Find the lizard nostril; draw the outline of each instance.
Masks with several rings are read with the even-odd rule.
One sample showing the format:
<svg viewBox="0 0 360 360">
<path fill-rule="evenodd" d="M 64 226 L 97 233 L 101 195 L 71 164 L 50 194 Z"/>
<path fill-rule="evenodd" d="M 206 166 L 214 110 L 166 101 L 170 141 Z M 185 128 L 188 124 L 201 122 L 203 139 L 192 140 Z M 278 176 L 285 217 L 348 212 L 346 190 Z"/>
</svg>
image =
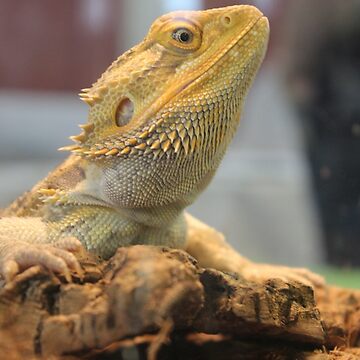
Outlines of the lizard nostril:
<svg viewBox="0 0 360 360">
<path fill-rule="evenodd" d="M 222 20 L 222 23 L 226 26 L 230 26 L 232 22 L 232 20 L 230 16 L 228 15 L 224 16 L 223 16 L 221 20 Z"/>
<path fill-rule="evenodd" d="M 129 123 L 133 116 L 134 112 L 134 105 L 132 101 L 129 98 L 125 97 L 120 102 L 117 108 L 115 116 L 116 125 L 119 127 L 123 126 Z"/>
</svg>

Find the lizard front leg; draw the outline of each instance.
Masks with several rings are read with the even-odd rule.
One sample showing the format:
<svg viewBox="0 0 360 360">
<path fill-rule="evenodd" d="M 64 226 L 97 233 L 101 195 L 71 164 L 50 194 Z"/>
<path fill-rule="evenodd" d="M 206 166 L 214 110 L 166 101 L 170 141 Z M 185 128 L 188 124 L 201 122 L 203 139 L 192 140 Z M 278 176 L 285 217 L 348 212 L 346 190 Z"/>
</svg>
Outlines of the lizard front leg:
<svg viewBox="0 0 360 360">
<path fill-rule="evenodd" d="M 112 209 L 99 206 L 89 206 L 85 205 L 73 206 L 52 206 L 45 212 L 46 216 L 41 217 L 5 217 L 0 220 L 0 274 L 9 282 L 16 274 L 34 265 L 41 265 L 52 271 L 64 274 L 67 279 L 71 281 L 70 270 L 74 270 L 81 275 L 82 271 L 78 261 L 71 252 L 79 250 L 82 246 L 92 253 L 106 259 L 113 255 L 118 247 L 124 245 L 130 245 L 142 230 L 142 227 L 135 222 L 128 219 Z"/>
<path fill-rule="evenodd" d="M 322 286 L 325 280 L 320 276 L 304 268 L 288 268 L 290 267 L 254 263 L 242 256 L 231 247 L 225 240 L 224 235 L 187 213 L 186 212 L 185 216 L 187 224 L 186 251 L 196 258 L 201 266 L 214 268 L 222 271 L 238 273 L 248 280 L 257 281 L 264 281 L 270 278 L 280 278 L 286 281 L 291 280 L 298 281 L 313 286 Z"/>
<path fill-rule="evenodd" d="M 69 282 L 71 279 L 70 270 L 75 270 L 81 277 L 82 271 L 76 257 L 71 253 L 80 249 L 82 245 L 76 238 L 69 236 L 60 237 L 51 241 L 47 225 L 41 218 L 34 217 L 34 218 L 5 217 L 0 219 L 0 274 L 6 281 L 10 281 L 16 274 L 34 265 L 41 265 L 52 271 L 63 274 Z"/>
</svg>

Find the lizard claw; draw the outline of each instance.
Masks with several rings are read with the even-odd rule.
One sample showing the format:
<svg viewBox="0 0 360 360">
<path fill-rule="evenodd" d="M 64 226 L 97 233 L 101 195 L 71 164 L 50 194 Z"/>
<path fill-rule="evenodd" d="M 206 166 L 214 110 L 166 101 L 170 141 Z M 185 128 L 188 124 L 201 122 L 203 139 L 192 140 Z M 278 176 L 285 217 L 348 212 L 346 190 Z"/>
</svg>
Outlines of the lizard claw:
<svg viewBox="0 0 360 360">
<path fill-rule="evenodd" d="M 10 281 L 20 272 L 35 265 L 40 265 L 53 272 L 63 274 L 67 282 L 72 282 L 71 270 L 75 271 L 82 279 L 83 275 L 83 271 L 77 259 L 70 251 L 76 251 L 80 249 L 81 244 L 77 239 L 71 238 L 66 238 L 60 240 L 52 245 L 46 244 L 31 244 L 23 242 L 14 242 L 12 247 L 7 249 L 7 252 L 0 264 L 0 274 L 5 278 L 6 282 Z"/>
<path fill-rule="evenodd" d="M 53 248 L 51 245 L 46 246 L 46 249 L 54 255 L 60 258 L 66 263 L 67 267 L 76 272 L 80 277 L 81 278 L 83 278 L 83 271 L 77 259 L 70 251 L 74 251 L 79 250 L 79 248 L 75 248 L 69 247 L 64 249 L 55 247 L 56 245 L 55 243 Z"/>
</svg>

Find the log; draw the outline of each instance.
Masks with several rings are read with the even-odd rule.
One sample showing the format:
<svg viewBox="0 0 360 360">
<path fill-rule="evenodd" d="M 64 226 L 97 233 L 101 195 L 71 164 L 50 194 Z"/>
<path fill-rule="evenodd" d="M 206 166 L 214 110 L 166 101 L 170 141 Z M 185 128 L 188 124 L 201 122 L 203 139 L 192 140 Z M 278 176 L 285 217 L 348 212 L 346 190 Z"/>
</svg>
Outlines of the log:
<svg viewBox="0 0 360 360">
<path fill-rule="evenodd" d="M 356 348 L 360 346 L 360 292 L 328 287 L 316 290 L 316 302 L 313 289 L 300 283 L 271 279 L 263 283 L 254 283 L 246 281 L 237 275 L 199 267 L 195 260 L 184 251 L 165 248 L 138 245 L 119 249 L 109 261 L 100 263 L 95 259 L 87 257 L 81 261 L 85 271 L 84 279 L 74 276 L 71 284 L 39 267 L 30 268 L 0 289 L 0 353 L 15 359 L 46 357 L 73 359 L 128 358 L 126 354 L 137 353 L 140 358 L 159 359 L 177 359 L 249 359 L 266 358 L 265 354 L 272 354 L 278 358 L 335 359 L 356 359 L 360 354 Z"/>
</svg>

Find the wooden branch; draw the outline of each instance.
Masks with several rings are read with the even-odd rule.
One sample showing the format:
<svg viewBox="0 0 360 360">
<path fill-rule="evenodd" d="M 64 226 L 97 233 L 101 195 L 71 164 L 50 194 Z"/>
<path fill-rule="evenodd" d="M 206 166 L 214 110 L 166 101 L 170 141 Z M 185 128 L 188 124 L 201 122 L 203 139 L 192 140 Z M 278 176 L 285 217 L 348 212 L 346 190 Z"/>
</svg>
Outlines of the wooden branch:
<svg viewBox="0 0 360 360">
<path fill-rule="evenodd" d="M 119 249 L 114 257 L 104 264 L 98 264 L 89 258 L 82 261 L 86 271 L 84 283 L 74 277 L 74 283 L 69 284 L 38 267 L 30 268 L 0 290 L 0 353 L 12 351 L 13 358 L 21 358 L 39 355 L 43 356 L 73 354 L 73 358 L 96 358 L 101 354 L 114 354 L 116 359 L 124 348 L 143 349 L 147 347 L 148 359 L 165 358 L 176 347 L 184 359 L 190 359 L 184 348 L 201 350 L 208 359 L 215 359 L 216 354 L 227 353 L 230 360 L 231 351 L 238 354 L 246 352 L 258 356 L 265 351 L 301 353 L 311 359 L 330 359 L 331 354 L 320 353 L 324 346 L 329 349 L 337 346 L 360 347 L 360 293 L 338 289 L 326 288 L 317 292 L 318 303 L 316 307 L 312 288 L 298 283 L 287 283 L 277 279 L 272 279 L 263 284 L 249 283 L 233 274 L 226 274 L 215 270 L 199 268 L 195 260 L 184 251 L 146 246 L 134 246 Z"/>
</svg>

